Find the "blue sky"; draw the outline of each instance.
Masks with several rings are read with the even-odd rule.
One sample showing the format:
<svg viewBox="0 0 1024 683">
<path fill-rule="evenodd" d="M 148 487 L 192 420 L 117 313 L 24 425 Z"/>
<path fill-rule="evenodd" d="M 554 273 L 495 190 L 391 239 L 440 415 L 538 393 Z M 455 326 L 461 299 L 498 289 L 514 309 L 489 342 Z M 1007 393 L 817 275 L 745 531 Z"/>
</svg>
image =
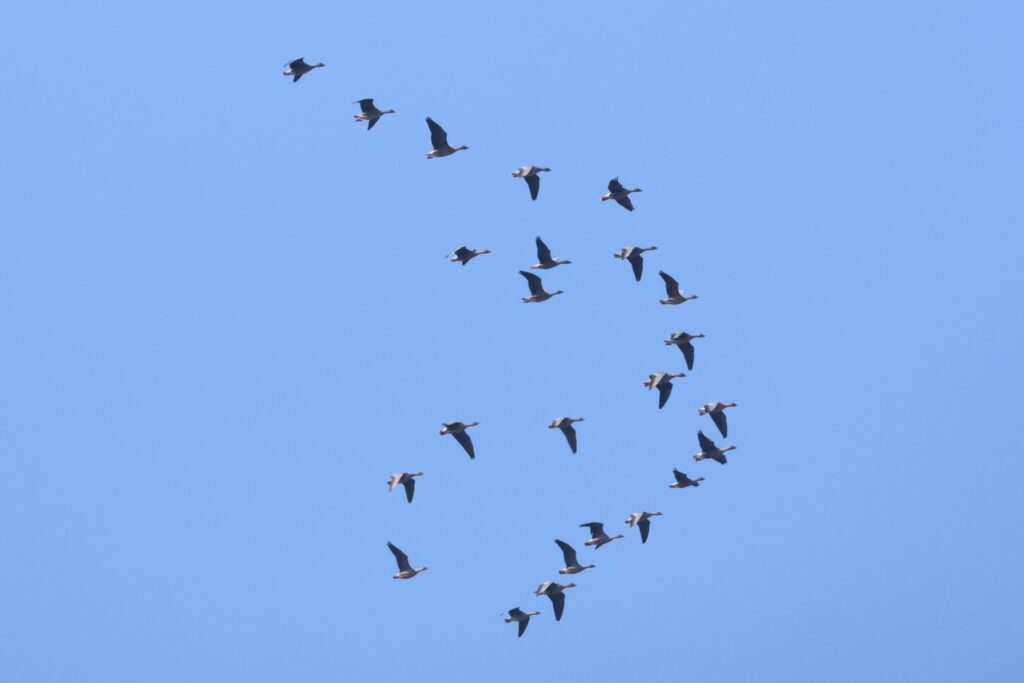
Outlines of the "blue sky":
<svg viewBox="0 0 1024 683">
<path fill-rule="evenodd" d="M 342 3 L 9 3 L 0 10 L 0 40 L 6 55 L 0 246 L 0 675 L 14 682 L 477 680 L 936 681 L 1020 680 L 1023 466 L 1014 432 L 1022 408 L 1020 191 L 1022 180 L 1020 4 L 1012 3 L 547 3 Z M 561 623 L 531 590 L 561 567 L 557 536 L 599 567 L 578 577 Z M 701 403 L 732 400 L 729 464 L 693 463 Z M 640 384 L 650 371 L 682 369 L 682 356 L 661 342 L 677 329 L 708 334 L 664 411 Z M 572 264 L 543 275 L 547 286 L 567 293 L 539 306 L 520 304 L 537 234 Z M 601 520 L 616 534 L 632 510 L 661 510 L 643 547 L 634 532 L 598 552 L 583 548 L 582 522 Z M 473 463 L 437 428 L 453 419 L 480 420 Z M 470 151 L 428 162 L 427 114 Z M 641 284 L 611 254 L 627 244 L 656 244 Z M 598 200 L 611 176 L 642 189 L 634 214 Z M 431 570 L 410 582 L 394 582 L 389 539 Z M 701 298 L 679 307 L 659 306 L 661 268 Z M 369 132 L 351 121 L 362 96 L 398 110 Z M 585 416 L 576 457 L 547 422 L 559 415 Z M 424 470 L 413 506 L 383 484 L 399 470 Z M 550 166 L 536 203 L 510 171 L 523 164 Z M 543 611 L 520 640 L 498 615 L 514 605 Z M 282 62 L 299 55 L 328 65 L 295 84 L 280 76 Z M 444 262 L 444 253 L 462 244 L 494 250 L 465 268 Z M 708 478 L 700 490 L 668 490 L 673 466 Z"/>
</svg>

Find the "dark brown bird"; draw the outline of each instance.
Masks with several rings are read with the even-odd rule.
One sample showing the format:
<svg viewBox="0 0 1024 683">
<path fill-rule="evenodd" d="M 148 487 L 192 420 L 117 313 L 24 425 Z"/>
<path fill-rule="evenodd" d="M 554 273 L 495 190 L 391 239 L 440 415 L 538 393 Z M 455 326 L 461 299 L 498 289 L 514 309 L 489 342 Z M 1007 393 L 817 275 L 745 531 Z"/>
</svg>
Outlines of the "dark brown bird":
<svg viewBox="0 0 1024 683">
<path fill-rule="evenodd" d="M 298 81 L 302 76 L 316 68 L 320 68 L 325 66 L 323 63 L 307 64 L 302 57 L 290 61 L 286 64 L 287 68 L 281 75 L 293 77 L 293 83 Z"/>
</svg>

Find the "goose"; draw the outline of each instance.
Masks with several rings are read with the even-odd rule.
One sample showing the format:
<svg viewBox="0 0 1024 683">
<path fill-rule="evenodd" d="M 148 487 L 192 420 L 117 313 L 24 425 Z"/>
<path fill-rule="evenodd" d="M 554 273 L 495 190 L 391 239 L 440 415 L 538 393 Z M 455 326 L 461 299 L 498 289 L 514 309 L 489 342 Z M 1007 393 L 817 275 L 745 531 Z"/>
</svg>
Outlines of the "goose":
<svg viewBox="0 0 1024 683">
<path fill-rule="evenodd" d="M 406 554 L 390 542 L 387 545 L 397 561 L 399 572 L 392 577 L 395 579 L 410 579 L 429 568 L 425 566 L 417 568 L 412 568 L 409 562 Z"/>
<path fill-rule="evenodd" d="M 532 200 L 536 200 L 539 192 L 540 182 L 540 178 L 538 174 L 541 172 L 550 172 L 551 168 L 531 166 L 524 166 L 510 173 L 514 177 L 520 177 L 524 179 L 529 188 Z"/>
<path fill-rule="evenodd" d="M 699 477 L 695 479 L 691 479 L 684 473 L 674 468 L 673 473 L 676 481 L 668 486 L 671 488 L 699 487 L 700 482 L 704 480 L 704 477 Z"/>
<path fill-rule="evenodd" d="M 557 290 L 549 293 L 543 289 L 541 278 L 534 274 L 524 271 L 518 271 L 527 280 L 531 295 L 527 297 L 522 297 L 523 303 L 538 302 L 543 302 L 553 297 L 565 293 L 561 290 Z"/>
<path fill-rule="evenodd" d="M 377 122 L 383 115 L 396 113 L 394 109 L 380 110 L 375 107 L 373 98 L 365 98 L 352 103 L 360 105 L 361 113 L 354 115 L 355 122 L 368 121 L 367 131 L 372 129 Z"/>
<path fill-rule="evenodd" d="M 561 430 L 565 437 L 573 454 L 577 453 L 577 437 L 575 429 L 572 425 L 576 422 L 580 422 L 586 419 L 582 417 L 578 418 L 562 417 L 554 419 L 548 427 L 551 429 L 557 428 Z"/>
<path fill-rule="evenodd" d="M 452 435 L 456 440 L 465 450 L 471 459 L 475 459 L 475 453 L 473 445 L 469 435 L 465 431 L 467 428 L 476 426 L 480 423 L 476 421 L 465 423 L 457 421 L 450 423 L 442 423 L 442 428 L 438 433 L 442 436 L 448 434 Z"/>
<path fill-rule="evenodd" d="M 565 564 L 565 567 L 559 570 L 559 574 L 577 574 L 589 568 L 595 568 L 595 564 L 582 565 L 578 562 L 575 549 L 567 543 L 559 539 L 555 539 L 555 542 L 562 551 Z"/>
<path fill-rule="evenodd" d="M 635 279 L 638 283 L 641 279 L 643 268 L 643 260 L 642 253 L 646 251 L 656 250 L 658 246 L 643 247 L 629 246 L 623 248 L 617 253 L 612 256 L 629 262 L 632 268 Z"/>
<path fill-rule="evenodd" d="M 546 582 L 539 585 L 534 592 L 535 596 L 545 595 L 549 597 L 553 605 L 556 621 L 560 621 L 560 619 L 564 610 L 565 598 L 563 591 L 568 588 L 576 587 L 575 583 L 561 584 L 554 582 Z"/>
<path fill-rule="evenodd" d="M 281 74 L 285 76 L 293 76 L 293 83 L 298 81 L 302 76 L 316 68 L 320 68 L 325 66 L 323 63 L 307 64 L 302 57 L 289 61 L 286 65 L 288 69 Z"/>
<path fill-rule="evenodd" d="M 592 546 L 596 549 L 618 538 L 623 538 L 622 534 L 611 536 L 607 535 L 603 528 L 603 523 L 598 522 L 583 523 L 579 526 L 590 528 L 591 538 L 585 542 L 585 546 Z"/>
<path fill-rule="evenodd" d="M 505 623 L 518 622 L 518 637 L 522 636 L 528 625 L 531 616 L 542 614 L 538 611 L 530 612 L 523 612 L 519 607 L 511 608 L 507 613 L 508 616 L 504 619 Z"/>
<path fill-rule="evenodd" d="M 737 404 L 732 402 L 728 403 L 712 402 L 705 405 L 697 409 L 697 413 L 702 416 L 708 413 L 721 434 L 723 438 L 727 438 L 728 428 L 726 416 L 724 412 L 725 408 L 736 407 Z"/>
<path fill-rule="evenodd" d="M 715 443 L 704 435 L 702 431 L 698 431 L 698 441 L 702 452 L 693 455 L 694 461 L 700 461 L 706 459 L 712 459 L 723 465 L 727 462 L 725 453 L 736 448 L 735 446 L 729 445 L 723 448 L 717 447 Z"/>
<path fill-rule="evenodd" d="M 452 147 L 448 144 L 447 137 L 447 133 L 435 122 L 430 117 L 426 117 L 426 121 L 430 130 L 433 149 L 425 154 L 426 158 L 430 159 L 439 157 L 443 157 L 451 155 L 458 151 L 470 149 L 466 146 Z"/>
<path fill-rule="evenodd" d="M 631 527 L 635 525 L 639 528 L 642 544 L 645 544 L 648 537 L 651 523 L 650 518 L 654 516 L 660 516 L 664 513 L 658 512 L 634 512 L 624 521 Z"/>
<path fill-rule="evenodd" d="M 668 298 L 659 300 L 659 303 L 666 305 L 675 305 L 683 303 L 689 300 L 698 298 L 696 295 L 686 296 L 680 291 L 678 282 L 674 278 L 663 271 L 659 271 L 659 274 L 665 283 L 666 291 Z"/>
<path fill-rule="evenodd" d="M 535 239 L 537 250 L 538 263 L 530 267 L 533 269 L 551 269 L 564 264 L 570 264 L 571 261 L 563 259 L 552 258 L 550 250 L 538 235 Z"/>
<path fill-rule="evenodd" d="M 632 212 L 634 208 L 628 194 L 636 192 L 641 192 L 641 188 L 625 188 L 616 177 L 609 182 L 608 187 L 608 192 L 601 197 L 601 201 L 614 200 L 628 210 Z"/>
<path fill-rule="evenodd" d="M 685 373 L 677 373 L 658 372 L 649 375 L 649 379 L 642 383 L 649 389 L 657 387 L 659 394 L 659 409 L 663 408 L 671 394 L 673 386 L 671 382 L 672 379 L 685 377 Z"/>
<path fill-rule="evenodd" d="M 415 489 L 415 481 L 414 477 L 422 476 L 424 472 L 416 472 L 414 473 L 404 472 L 393 474 L 387 482 L 389 492 L 393 491 L 397 486 L 402 485 L 405 489 L 408 504 L 412 502 Z"/>
<path fill-rule="evenodd" d="M 471 249 L 463 245 L 456 249 L 448 260 L 451 262 L 459 262 L 464 266 L 474 258 L 480 255 L 493 253 L 488 249 L 479 250 L 475 249 Z"/>
<path fill-rule="evenodd" d="M 684 332 L 671 333 L 670 339 L 663 341 L 667 345 L 676 345 L 681 351 L 685 359 L 688 370 L 692 371 L 694 360 L 694 348 L 691 342 L 693 339 L 706 337 L 703 333 L 695 334 L 691 334 Z"/>
</svg>

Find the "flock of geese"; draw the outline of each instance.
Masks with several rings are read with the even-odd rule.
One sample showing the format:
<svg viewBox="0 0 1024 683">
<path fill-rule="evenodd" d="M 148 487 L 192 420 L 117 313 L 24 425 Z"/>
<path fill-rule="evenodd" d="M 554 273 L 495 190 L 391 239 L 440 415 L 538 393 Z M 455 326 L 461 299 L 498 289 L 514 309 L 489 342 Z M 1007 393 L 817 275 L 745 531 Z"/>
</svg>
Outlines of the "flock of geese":
<svg viewBox="0 0 1024 683">
<path fill-rule="evenodd" d="M 446 157 L 470 148 L 450 145 L 446 131 L 431 118 L 426 117 L 432 148 L 425 155 L 427 159 Z M 555 620 L 560 622 L 565 606 L 565 590 L 577 586 L 572 582 L 545 581 L 534 590 L 534 595 L 548 597 L 552 604 Z M 472 460 L 476 457 L 473 442 L 467 430 L 478 425 L 476 421 L 443 423 L 438 434 L 452 436 Z M 718 446 L 700 430 L 697 435 L 700 451 L 692 456 L 694 461 L 713 460 L 723 465 L 727 463 L 726 453 L 736 448 L 732 445 Z M 685 377 L 683 372 L 655 372 L 642 385 L 659 391 L 658 408 L 664 408 L 672 392 L 674 379 Z M 695 354 L 693 340 L 706 337 L 703 333 L 693 334 L 681 330 L 671 334 L 665 345 L 679 347 L 689 372 L 693 369 Z M 521 269 L 520 274 L 525 278 L 530 294 L 521 298 L 524 303 L 540 303 L 562 294 L 562 290 L 546 291 L 538 274 Z M 728 438 L 728 425 L 725 410 L 737 406 L 731 402 L 711 402 L 696 409 L 700 416 L 708 415 L 723 438 Z M 642 278 L 645 252 L 656 250 L 656 246 L 626 246 L 613 256 L 629 263 L 636 281 Z M 554 539 L 562 553 L 564 566 L 557 572 L 561 575 L 574 575 L 593 568 L 595 564 L 580 564 L 574 547 L 560 539 Z M 601 201 L 613 200 L 630 212 L 635 210 L 629 194 L 641 192 L 641 188 L 627 188 L 615 177 L 609 183 Z M 355 101 L 360 107 L 360 113 L 354 115 L 355 122 L 367 122 L 367 130 L 371 130 L 384 115 L 396 113 L 393 109 L 379 110 L 371 97 Z M 658 301 L 664 305 L 678 305 L 697 298 L 682 291 L 677 280 L 662 270 L 658 272 L 665 285 L 666 298 Z M 588 529 L 590 536 L 583 545 L 596 549 L 622 538 L 623 534 L 608 535 L 602 522 L 587 522 L 578 526 Z M 400 472 L 392 475 L 387 483 L 389 493 L 402 485 L 408 504 L 413 502 L 417 478 L 424 472 Z M 510 173 L 526 182 L 532 200 L 536 200 L 540 190 L 540 173 L 552 171 L 547 167 L 523 166 Z M 548 427 L 562 432 L 572 453 L 577 453 L 577 435 L 574 424 L 585 421 L 583 417 L 557 417 Z M 392 543 L 387 542 L 399 569 L 393 579 L 410 579 L 427 570 L 427 566 L 413 567 L 405 553 Z M 552 257 L 551 250 L 538 235 L 536 239 L 537 262 L 530 270 L 549 270 L 572 262 L 566 259 Z M 624 524 L 638 528 L 642 544 L 648 541 L 652 517 L 661 516 L 662 512 L 639 511 L 631 513 Z M 515 607 L 502 614 L 506 623 L 518 623 L 518 637 L 525 632 L 531 617 L 539 615 L 540 611 L 526 611 Z M 324 67 L 323 63 L 310 64 L 299 58 L 288 62 L 284 74 L 296 82 L 313 70 Z M 477 249 L 461 246 L 453 251 L 449 261 L 465 266 L 476 257 L 491 253 L 489 249 Z M 691 478 L 685 473 L 673 468 L 674 481 L 668 487 L 679 489 L 699 486 L 705 477 Z"/>
</svg>

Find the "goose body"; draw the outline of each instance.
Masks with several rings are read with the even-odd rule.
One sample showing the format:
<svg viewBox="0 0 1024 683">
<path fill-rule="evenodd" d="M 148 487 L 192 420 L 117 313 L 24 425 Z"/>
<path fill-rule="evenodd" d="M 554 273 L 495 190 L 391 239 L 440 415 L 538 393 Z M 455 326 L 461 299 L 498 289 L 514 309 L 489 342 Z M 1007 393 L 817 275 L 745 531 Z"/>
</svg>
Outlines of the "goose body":
<svg viewBox="0 0 1024 683">
<path fill-rule="evenodd" d="M 392 474 L 387 483 L 389 492 L 393 491 L 399 485 L 403 486 L 405 490 L 408 504 L 412 502 L 415 490 L 415 477 L 423 475 L 423 472 L 416 472 L 414 473 L 404 472 Z"/>
<path fill-rule="evenodd" d="M 658 372 L 649 375 L 649 379 L 642 383 L 649 389 L 657 388 L 659 392 L 659 409 L 663 408 L 671 394 L 673 386 L 671 380 L 675 378 L 680 378 L 685 377 L 685 373 L 679 373 Z"/>
<path fill-rule="evenodd" d="M 699 477 L 695 479 L 690 479 L 685 473 L 681 472 L 677 469 L 673 469 L 673 473 L 675 480 L 669 487 L 676 488 L 699 487 L 701 481 L 704 481 L 704 477 Z"/>
<path fill-rule="evenodd" d="M 477 426 L 479 423 L 475 421 L 465 423 L 457 421 L 450 423 L 442 423 L 442 428 L 439 432 L 440 436 L 451 434 L 455 439 L 464 449 L 471 459 L 475 459 L 475 452 L 473 444 L 466 430 L 467 428 Z"/>
<path fill-rule="evenodd" d="M 559 539 L 555 539 L 555 542 L 562 551 L 565 565 L 562 569 L 559 569 L 559 574 L 577 574 L 589 568 L 594 568 L 595 564 L 582 565 L 578 562 L 575 549 L 567 543 Z"/>
<path fill-rule="evenodd" d="M 665 283 L 667 298 L 659 300 L 659 303 L 666 305 L 677 305 L 693 299 L 699 298 L 695 295 L 687 296 L 680 291 L 678 282 L 674 278 L 663 271 L 659 271 L 659 274 Z"/>
<path fill-rule="evenodd" d="M 635 525 L 639 528 L 642 543 L 645 543 L 648 538 L 650 527 L 650 518 L 654 516 L 660 516 L 664 513 L 658 512 L 633 512 L 624 522 L 631 527 Z"/>
<path fill-rule="evenodd" d="M 550 172 L 551 169 L 544 167 L 528 166 L 524 166 L 510 173 L 514 177 L 518 177 L 523 178 L 528 186 L 532 199 L 536 200 L 539 192 L 540 182 L 540 178 L 538 174 L 541 172 Z"/>
<path fill-rule="evenodd" d="M 736 407 L 736 403 L 729 403 L 713 402 L 705 405 L 697 409 L 698 415 L 709 415 L 721 434 L 723 438 L 727 438 L 728 430 L 727 418 L 724 412 L 725 408 Z"/>
<path fill-rule="evenodd" d="M 538 596 L 545 595 L 550 599 L 553 605 L 556 621 L 560 621 L 564 608 L 565 601 L 564 590 L 576 586 L 574 583 L 562 584 L 554 582 L 546 582 L 539 585 L 534 594 Z"/>
<path fill-rule="evenodd" d="M 418 574 L 429 569 L 425 566 L 415 568 L 411 567 L 406 554 L 390 542 L 386 544 L 391 551 L 395 558 L 400 571 L 392 577 L 395 579 L 409 579 L 414 577 Z"/>
<path fill-rule="evenodd" d="M 556 428 L 561 430 L 565 437 L 573 454 L 577 453 L 577 435 L 573 423 L 584 421 L 583 417 L 578 418 L 562 417 L 554 419 L 548 427 L 552 429 Z"/>
<path fill-rule="evenodd" d="M 727 463 L 727 459 L 725 453 L 736 448 L 735 446 L 731 445 L 720 448 L 710 439 L 705 436 L 702 431 L 698 431 L 698 441 L 702 452 L 693 455 L 693 460 L 698 461 L 707 459 L 711 459 L 723 465 Z"/>
<path fill-rule="evenodd" d="M 352 103 L 360 105 L 361 113 L 354 115 L 355 122 L 368 121 L 367 131 L 372 129 L 377 122 L 383 115 L 396 113 L 394 109 L 380 110 L 375 107 L 373 98 L 365 98 Z"/>
<path fill-rule="evenodd" d="M 564 259 L 552 258 L 550 249 L 546 245 L 538 235 L 535 239 L 538 262 L 530 268 L 535 269 L 550 269 L 565 264 L 570 264 L 571 261 Z"/>
<path fill-rule="evenodd" d="M 629 246 L 623 248 L 617 253 L 612 256 L 627 261 L 631 266 L 636 281 L 639 282 L 641 279 L 644 261 L 642 256 L 643 252 L 657 249 L 657 246 L 643 247 Z"/>
<path fill-rule="evenodd" d="M 591 534 L 591 538 L 585 542 L 585 546 L 591 546 L 597 549 L 606 544 L 616 539 L 623 538 L 623 534 L 618 534 L 614 536 L 610 536 L 606 534 L 603 528 L 603 523 L 597 522 L 583 523 L 579 526 L 589 528 Z"/>
<path fill-rule="evenodd" d="M 687 369 L 692 371 L 694 360 L 694 348 L 691 342 L 693 339 L 706 337 L 703 333 L 695 334 L 690 334 L 686 332 L 677 332 L 671 334 L 670 339 L 663 341 L 667 345 L 676 345 L 682 352 L 687 365 Z"/>
<path fill-rule="evenodd" d="M 429 117 L 426 120 L 431 136 L 431 141 L 433 149 L 424 155 L 429 159 L 448 156 L 453 154 L 458 151 L 467 150 L 467 146 L 452 147 L 448 144 L 446 131 Z"/>
<path fill-rule="evenodd" d="M 523 612 L 520 608 L 516 607 L 509 610 L 505 619 L 505 623 L 518 622 L 518 637 L 522 636 L 528 625 L 531 616 L 539 615 L 540 611 L 528 612 Z"/>
<path fill-rule="evenodd" d="M 643 191 L 639 188 L 625 188 L 616 177 L 609 182 L 608 187 L 608 192 L 601 197 L 601 201 L 613 200 L 628 210 L 632 212 L 634 208 L 628 194 Z"/>
<path fill-rule="evenodd" d="M 518 271 L 527 281 L 531 295 L 522 298 L 523 303 L 542 302 L 546 301 L 554 296 L 565 293 L 561 290 L 557 290 L 549 293 L 543 287 L 542 282 L 540 277 L 526 271 Z"/>
<path fill-rule="evenodd" d="M 304 61 L 304 58 L 298 58 L 288 62 L 286 71 L 282 72 L 282 76 L 293 76 L 293 83 L 298 81 L 304 75 L 317 68 L 321 68 L 325 66 L 323 63 L 309 64 Z"/>
<path fill-rule="evenodd" d="M 451 262 L 456 262 L 460 263 L 464 266 L 475 257 L 482 255 L 492 253 L 489 249 L 478 250 L 469 248 L 464 245 L 456 249 L 448 260 Z"/>
</svg>

